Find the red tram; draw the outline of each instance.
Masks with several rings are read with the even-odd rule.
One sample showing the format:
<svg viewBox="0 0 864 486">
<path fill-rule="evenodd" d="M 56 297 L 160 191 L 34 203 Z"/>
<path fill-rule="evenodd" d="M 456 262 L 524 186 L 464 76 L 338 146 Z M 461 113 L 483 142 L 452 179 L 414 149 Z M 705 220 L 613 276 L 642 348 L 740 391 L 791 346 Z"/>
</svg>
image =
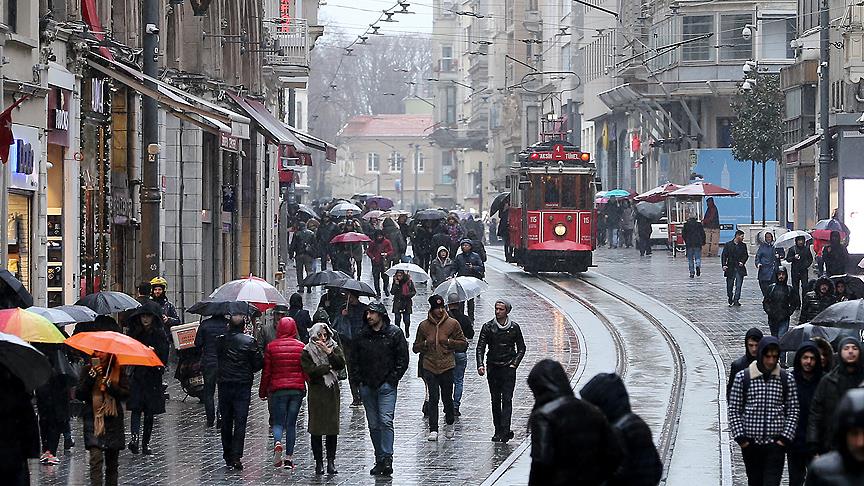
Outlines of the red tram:
<svg viewBox="0 0 864 486">
<path fill-rule="evenodd" d="M 589 154 L 566 142 L 554 139 L 537 143 L 519 153 L 517 161 L 512 164 L 508 176 L 510 192 L 509 227 L 509 240 L 513 250 L 513 259 L 528 272 L 565 272 L 572 273 L 585 272 L 592 265 L 592 255 L 596 242 L 594 198 L 596 167 Z"/>
</svg>

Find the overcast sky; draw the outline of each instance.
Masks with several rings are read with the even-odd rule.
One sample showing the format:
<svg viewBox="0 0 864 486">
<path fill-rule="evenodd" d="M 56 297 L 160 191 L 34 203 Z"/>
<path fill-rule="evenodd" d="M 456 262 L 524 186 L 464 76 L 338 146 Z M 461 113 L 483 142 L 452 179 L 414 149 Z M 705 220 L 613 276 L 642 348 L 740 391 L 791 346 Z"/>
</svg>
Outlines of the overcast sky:
<svg viewBox="0 0 864 486">
<path fill-rule="evenodd" d="M 397 4 L 396 0 L 327 0 L 326 5 L 322 5 L 319 10 L 319 21 L 324 25 L 333 25 L 353 35 L 359 35 L 381 16 L 383 10 L 388 9 Z M 409 11 L 416 12 L 412 14 L 398 14 L 393 17 L 399 22 L 391 23 L 379 22 L 381 33 L 432 33 L 432 0 L 422 0 L 418 3 L 408 0 L 410 4 Z M 398 6 L 395 10 L 401 10 Z"/>
</svg>

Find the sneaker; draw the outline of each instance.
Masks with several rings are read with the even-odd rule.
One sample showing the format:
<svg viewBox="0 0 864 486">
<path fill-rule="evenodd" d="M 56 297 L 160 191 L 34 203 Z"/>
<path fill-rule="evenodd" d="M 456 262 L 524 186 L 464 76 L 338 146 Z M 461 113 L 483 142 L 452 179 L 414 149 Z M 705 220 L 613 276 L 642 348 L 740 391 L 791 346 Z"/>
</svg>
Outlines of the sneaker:
<svg viewBox="0 0 864 486">
<path fill-rule="evenodd" d="M 455 433 L 455 429 L 453 425 L 445 425 L 444 430 L 444 434 L 446 439 L 451 439 L 454 437 Z"/>
<path fill-rule="evenodd" d="M 492 436 L 491 441 L 496 442 L 501 442 L 501 438 L 500 434 L 496 433 Z"/>
<path fill-rule="evenodd" d="M 438 439 L 438 432 L 436 431 L 431 431 L 427 436 L 427 441 L 437 441 Z"/>
<path fill-rule="evenodd" d="M 60 464 L 60 459 L 55 456 L 54 455 L 49 453 L 48 455 L 47 464 L 50 465 L 56 465 Z"/>
<path fill-rule="evenodd" d="M 741 305 L 741 303 L 737 300 L 733 302 L 733 305 L 737 307 L 740 307 Z"/>
<path fill-rule="evenodd" d="M 353 400 L 351 404 L 352 407 L 358 407 L 362 405 L 362 401 L 358 398 L 354 400 Z"/>
<path fill-rule="evenodd" d="M 700 276 L 701 274 L 701 269 L 700 267 L 696 267 L 696 276 Z"/>
<path fill-rule="evenodd" d="M 283 465 L 283 458 L 282 460 L 283 448 L 281 442 L 276 442 L 274 448 L 274 456 L 273 463 L 275 467 L 279 467 Z M 285 461 L 286 463 L 289 461 Z"/>
<path fill-rule="evenodd" d="M 694 277 L 694 273 L 690 273 L 689 276 L 689 278 L 693 279 Z"/>
<path fill-rule="evenodd" d="M 48 462 L 48 458 L 52 455 L 47 451 L 42 453 L 39 460 L 41 464 L 47 464 Z"/>
<path fill-rule="evenodd" d="M 293 460 L 294 459 L 285 459 L 283 463 L 283 468 L 293 470 L 297 467 L 296 466 Z"/>
</svg>

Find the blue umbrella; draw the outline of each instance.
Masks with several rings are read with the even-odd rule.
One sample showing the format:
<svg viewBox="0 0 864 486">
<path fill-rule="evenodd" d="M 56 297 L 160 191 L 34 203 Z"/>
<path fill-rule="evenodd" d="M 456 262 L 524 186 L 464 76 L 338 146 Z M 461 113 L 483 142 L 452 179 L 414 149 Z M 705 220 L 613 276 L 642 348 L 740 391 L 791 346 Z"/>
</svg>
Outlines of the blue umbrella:
<svg viewBox="0 0 864 486">
<path fill-rule="evenodd" d="M 603 197 L 609 198 L 613 197 L 620 198 L 625 197 L 630 197 L 631 193 L 628 191 L 621 189 L 615 189 L 609 191 L 605 193 Z"/>
</svg>

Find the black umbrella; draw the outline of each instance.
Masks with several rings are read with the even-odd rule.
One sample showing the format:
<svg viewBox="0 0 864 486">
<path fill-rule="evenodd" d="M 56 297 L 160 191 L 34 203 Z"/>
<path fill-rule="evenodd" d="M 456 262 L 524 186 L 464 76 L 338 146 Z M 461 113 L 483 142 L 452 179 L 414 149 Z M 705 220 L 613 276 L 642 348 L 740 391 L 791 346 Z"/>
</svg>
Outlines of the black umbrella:
<svg viewBox="0 0 864 486">
<path fill-rule="evenodd" d="M 354 279 L 348 278 L 349 279 L 340 280 L 326 285 L 325 288 L 331 288 L 340 289 L 357 294 L 360 296 L 364 296 L 373 297 L 377 295 L 373 288 L 367 284 Z"/>
<path fill-rule="evenodd" d="M 214 301 L 204 300 L 193 305 L 186 311 L 191 313 L 205 316 L 222 315 L 238 315 L 236 314 L 248 315 L 252 317 L 257 317 L 261 315 L 261 311 L 253 304 L 243 301 Z"/>
<path fill-rule="evenodd" d="M 781 351 L 796 351 L 802 343 L 815 337 L 821 337 L 830 343 L 843 334 L 844 330 L 840 329 L 810 324 L 801 324 L 790 329 L 784 334 L 780 340 L 780 345 Z"/>
<path fill-rule="evenodd" d="M 509 202 L 510 198 L 510 193 L 509 192 L 505 193 L 501 193 L 495 197 L 491 204 L 490 211 L 490 217 L 498 212 L 504 206 L 505 202 Z"/>
<path fill-rule="evenodd" d="M 664 214 L 664 203 L 652 203 L 644 201 L 635 204 L 635 211 L 641 215 L 653 221 L 659 220 Z"/>
<path fill-rule="evenodd" d="M 418 220 L 441 220 L 446 219 L 447 215 L 448 214 L 443 211 L 435 209 L 425 209 L 417 212 L 414 218 Z"/>
<path fill-rule="evenodd" d="M 19 307 L 25 308 L 33 306 L 33 297 L 24 286 L 21 281 L 16 278 L 12 273 L 5 269 L 0 269 L 0 308 L 7 309 Z"/>
<path fill-rule="evenodd" d="M 321 217 L 310 207 L 304 204 L 300 204 L 298 208 L 298 213 L 303 213 L 311 217 L 317 219 Z"/>
<path fill-rule="evenodd" d="M 842 275 L 830 276 L 831 281 L 836 285 L 837 282 L 843 282 L 846 286 L 846 294 L 860 298 L 864 297 L 864 280 L 856 276 L 844 274 Z"/>
<path fill-rule="evenodd" d="M 864 298 L 836 303 L 830 306 L 811 320 L 811 324 L 816 324 L 828 327 L 854 329 L 858 329 L 864 327 Z"/>
<path fill-rule="evenodd" d="M 307 276 L 300 285 L 309 287 L 326 285 L 332 283 L 351 278 L 349 275 L 341 271 L 325 270 Z"/>
<path fill-rule="evenodd" d="M 79 300 L 75 305 L 82 305 L 90 308 L 100 315 L 105 315 L 127 311 L 141 306 L 141 304 L 133 298 L 126 294 L 120 292 L 110 291 L 102 291 L 87 295 Z"/>
</svg>

